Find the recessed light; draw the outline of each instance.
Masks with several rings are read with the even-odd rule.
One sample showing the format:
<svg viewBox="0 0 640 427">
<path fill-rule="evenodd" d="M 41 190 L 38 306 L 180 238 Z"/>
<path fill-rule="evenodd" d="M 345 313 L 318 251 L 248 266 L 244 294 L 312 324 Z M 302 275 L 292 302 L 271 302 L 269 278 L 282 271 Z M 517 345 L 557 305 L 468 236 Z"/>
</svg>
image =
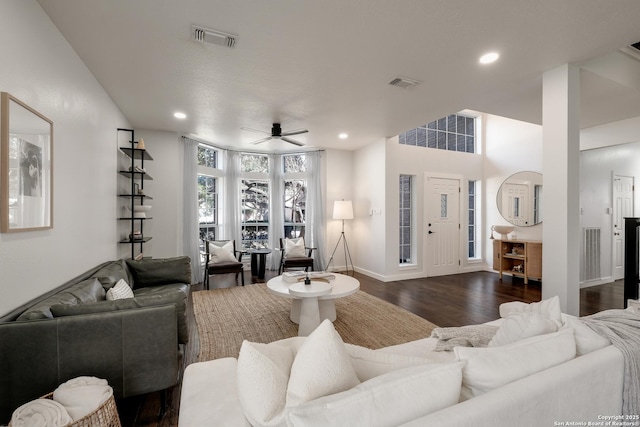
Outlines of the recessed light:
<svg viewBox="0 0 640 427">
<path fill-rule="evenodd" d="M 184 119 L 186 118 L 186 114 L 181 112 L 175 112 L 174 115 L 174 117 L 180 119 Z"/>
<path fill-rule="evenodd" d="M 344 133 L 341 133 L 337 136 L 341 139 L 346 139 L 348 138 L 348 134 L 343 132 Z"/>
<path fill-rule="evenodd" d="M 479 62 L 482 64 L 489 64 L 494 62 L 498 59 L 500 55 L 498 53 L 494 52 L 490 52 L 480 57 Z"/>
</svg>

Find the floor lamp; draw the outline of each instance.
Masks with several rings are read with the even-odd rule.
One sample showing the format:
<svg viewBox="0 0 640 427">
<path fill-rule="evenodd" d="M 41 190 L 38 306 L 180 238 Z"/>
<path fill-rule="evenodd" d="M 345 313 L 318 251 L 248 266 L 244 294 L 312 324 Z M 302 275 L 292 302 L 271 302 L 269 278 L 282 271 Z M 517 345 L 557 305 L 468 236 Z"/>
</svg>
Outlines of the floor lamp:
<svg viewBox="0 0 640 427">
<path fill-rule="evenodd" d="M 354 219 L 352 201 L 350 200 L 346 201 L 344 200 L 334 202 L 333 219 L 342 220 L 342 229 L 340 237 L 327 264 L 327 270 L 333 259 L 336 251 L 342 240 L 345 259 L 346 274 L 349 274 L 349 264 L 351 265 L 351 273 L 353 276 L 354 270 L 353 264 L 344 231 L 344 219 Z M 348 257 L 349 263 L 347 263 L 347 259 Z"/>
</svg>

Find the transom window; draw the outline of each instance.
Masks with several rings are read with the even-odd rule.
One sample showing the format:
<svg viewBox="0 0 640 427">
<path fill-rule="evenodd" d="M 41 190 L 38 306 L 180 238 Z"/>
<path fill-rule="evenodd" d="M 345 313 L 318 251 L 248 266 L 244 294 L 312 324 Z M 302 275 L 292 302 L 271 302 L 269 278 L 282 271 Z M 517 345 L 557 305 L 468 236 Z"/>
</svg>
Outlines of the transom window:
<svg viewBox="0 0 640 427">
<path fill-rule="evenodd" d="M 399 139 L 400 144 L 447 150 L 460 152 L 475 153 L 475 118 L 465 116 L 458 114 L 453 114 L 400 134 Z"/>
</svg>

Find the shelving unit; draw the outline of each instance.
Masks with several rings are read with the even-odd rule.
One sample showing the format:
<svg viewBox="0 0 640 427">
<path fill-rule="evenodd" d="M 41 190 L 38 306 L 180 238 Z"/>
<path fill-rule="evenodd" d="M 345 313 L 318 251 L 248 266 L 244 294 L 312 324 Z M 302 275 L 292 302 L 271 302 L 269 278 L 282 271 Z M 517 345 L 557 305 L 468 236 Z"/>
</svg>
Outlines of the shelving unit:
<svg viewBox="0 0 640 427">
<path fill-rule="evenodd" d="M 500 280 L 502 280 L 503 274 L 509 274 L 515 277 L 520 277 L 524 279 L 524 284 L 528 284 L 529 279 L 542 280 L 542 242 L 538 241 L 514 240 L 494 240 L 493 247 L 493 269 L 498 271 Z"/>
<path fill-rule="evenodd" d="M 145 217 L 136 217 L 133 208 L 134 204 L 144 205 L 145 200 L 151 200 L 153 198 L 144 193 L 144 181 L 154 180 L 145 170 L 145 161 L 152 161 L 153 159 L 149 153 L 144 149 L 136 148 L 135 133 L 133 129 L 128 129 L 118 128 L 118 132 L 124 132 L 129 133 L 130 137 L 129 141 L 130 147 L 119 147 L 120 151 L 126 155 L 130 160 L 130 165 L 129 170 L 120 170 L 118 173 L 129 180 L 129 186 L 128 193 L 121 193 L 117 196 L 128 202 L 130 207 L 130 216 L 123 216 L 118 218 L 119 221 L 130 221 L 130 231 L 129 235 L 118 242 L 121 244 L 127 244 L 131 246 L 131 258 L 133 259 L 143 254 L 144 244 L 153 238 L 144 235 L 144 223 L 152 218 L 147 216 Z M 140 231 L 140 238 L 134 238 L 135 231 Z M 139 226 L 139 230 L 135 229 Z"/>
</svg>

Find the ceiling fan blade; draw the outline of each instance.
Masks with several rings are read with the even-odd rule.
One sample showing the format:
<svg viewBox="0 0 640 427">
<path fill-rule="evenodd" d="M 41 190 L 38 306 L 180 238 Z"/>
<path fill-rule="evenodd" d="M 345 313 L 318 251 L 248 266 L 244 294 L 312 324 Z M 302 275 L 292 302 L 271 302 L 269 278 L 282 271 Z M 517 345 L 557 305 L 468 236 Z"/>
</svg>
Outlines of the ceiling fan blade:
<svg viewBox="0 0 640 427">
<path fill-rule="evenodd" d="M 265 134 L 270 135 L 270 132 L 268 132 L 261 130 L 245 127 L 241 127 L 241 130 L 243 130 L 257 133 L 261 133 Z"/>
<path fill-rule="evenodd" d="M 252 142 L 250 143 L 256 145 L 270 140 L 273 138 L 270 136 L 265 138 L 263 138 Z"/>
<path fill-rule="evenodd" d="M 306 145 L 298 141 L 285 137 L 281 137 L 280 139 L 294 145 L 301 147 Z"/>
<path fill-rule="evenodd" d="M 289 136 L 301 134 L 306 133 L 309 131 L 306 129 L 298 129 L 300 130 L 296 130 L 288 132 L 282 133 L 281 136 Z"/>
</svg>

